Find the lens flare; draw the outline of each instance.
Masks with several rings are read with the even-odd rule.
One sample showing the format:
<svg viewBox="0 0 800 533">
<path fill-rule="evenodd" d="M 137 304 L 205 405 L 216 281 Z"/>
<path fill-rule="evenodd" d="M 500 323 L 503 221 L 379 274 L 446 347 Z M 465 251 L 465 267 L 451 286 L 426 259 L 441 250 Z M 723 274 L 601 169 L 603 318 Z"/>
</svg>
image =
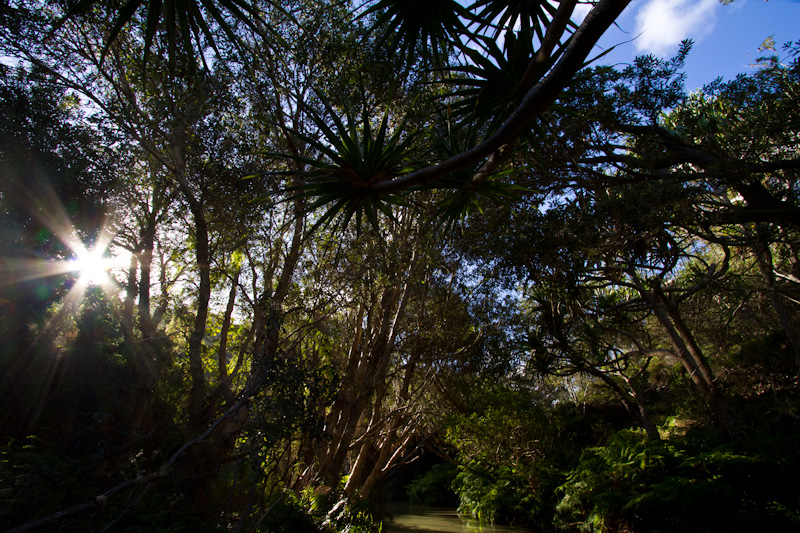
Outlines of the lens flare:
<svg viewBox="0 0 800 533">
<path fill-rule="evenodd" d="M 69 269 L 75 272 L 79 275 L 79 283 L 83 285 L 106 286 L 112 282 L 109 276 L 109 271 L 113 268 L 119 265 L 118 259 L 104 256 L 108 251 L 103 248 L 97 248 L 80 250 L 76 251 L 77 258 L 68 263 Z"/>
</svg>

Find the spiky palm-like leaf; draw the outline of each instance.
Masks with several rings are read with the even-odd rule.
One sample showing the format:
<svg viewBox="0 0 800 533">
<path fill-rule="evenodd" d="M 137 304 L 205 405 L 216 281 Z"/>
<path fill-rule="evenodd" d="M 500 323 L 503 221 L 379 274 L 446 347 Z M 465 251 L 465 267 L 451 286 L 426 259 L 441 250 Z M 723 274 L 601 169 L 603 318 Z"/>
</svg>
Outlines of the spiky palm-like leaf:
<svg viewBox="0 0 800 533">
<path fill-rule="evenodd" d="M 252 0 L 126 0 L 118 11 L 101 54 L 103 58 L 124 27 L 134 20 L 138 11 L 143 10 L 145 14 L 144 38 L 145 42 L 143 59 L 145 64 L 159 27 L 163 25 L 168 49 L 171 70 L 174 70 L 179 44 L 186 50 L 193 50 L 203 35 L 210 46 L 216 48 L 216 41 L 209 25 L 213 20 L 235 45 L 239 42 L 232 25 L 234 20 L 245 24 L 257 32 L 264 20 Z M 103 4 L 105 0 L 79 0 L 55 26 L 54 32 L 66 21 L 75 18 L 88 11 L 93 6 Z M 271 6 L 286 14 L 277 2 L 268 2 Z"/>
<path fill-rule="evenodd" d="M 470 6 L 471 18 L 478 26 L 480 31 L 490 29 L 490 34 L 495 40 L 504 32 L 510 29 L 530 34 L 536 37 L 541 43 L 548 26 L 552 21 L 558 8 L 559 0 L 477 0 Z"/>
<path fill-rule="evenodd" d="M 499 180 L 515 172 L 510 170 L 497 172 L 486 178 L 474 179 L 480 168 L 473 166 L 461 170 L 433 184 L 418 189 L 449 189 L 450 191 L 436 206 L 436 214 L 447 226 L 449 231 L 457 223 L 474 212 L 483 213 L 481 202 L 485 199 L 501 204 L 515 196 L 526 188 Z M 470 121 L 454 124 L 452 115 L 448 112 L 439 122 L 442 126 L 435 128 L 432 138 L 432 146 L 436 158 L 445 159 L 461 152 L 467 147 L 475 144 L 480 130 Z"/>
<path fill-rule="evenodd" d="M 381 32 L 380 42 L 397 51 L 403 59 L 413 56 L 419 51 L 423 59 L 437 61 L 446 57 L 454 42 L 458 42 L 458 36 L 468 32 L 461 19 L 468 16 L 465 8 L 455 0 L 382 0 L 365 12 L 365 15 L 377 15 L 372 29 Z"/>
<path fill-rule="evenodd" d="M 490 131 L 498 127 L 518 104 L 522 96 L 519 89 L 535 51 L 533 43 L 527 35 L 516 35 L 510 32 L 506 35 L 504 51 L 493 38 L 484 37 L 479 40 L 483 46 L 480 50 L 461 45 L 461 50 L 469 60 L 470 64 L 453 70 L 456 76 L 444 82 L 456 86 L 456 90 L 447 96 L 456 98 L 451 104 L 453 115 L 472 119 L 487 125 Z M 559 55 L 555 54 L 548 64 L 552 64 Z M 537 75 L 541 79 L 546 68 Z"/>
<path fill-rule="evenodd" d="M 476 212 L 480 214 L 484 213 L 481 203 L 484 199 L 499 204 L 503 204 L 512 199 L 517 198 L 520 192 L 527 189 L 518 185 L 501 181 L 501 179 L 512 174 L 516 170 L 506 170 L 494 174 L 491 178 L 463 183 L 460 188 L 444 197 L 436 206 L 436 215 L 440 217 L 450 226 Z"/>
<path fill-rule="evenodd" d="M 389 132 L 390 112 L 386 110 L 376 130 L 372 125 L 369 115 L 363 111 L 360 118 L 347 99 L 342 98 L 343 120 L 326 99 L 320 96 L 326 111 L 327 119 L 311 111 L 310 116 L 321 135 L 317 138 L 293 132 L 321 155 L 317 159 L 300 156 L 287 156 L 307 166 L 308 170 L 303 173 L 304 182 L 290 189 L 298 196 L 315 198 L 307 207 L 308 212 L 327 205 L 326 211 L 314 227 L 327 223 L 342 214 L 342 224 L 346 226 L 355 215 L 357 227 L 361 225 L 363 216 L 377 229 L 379 212 L 392 217 L 392 205 L 404 204 L 403 199 L 396 195 L 377 196 L 370 191 L 370 185 L 402 175 L 413 169 L 413 164 L 407 155 L 415 139 L 415 134 L 407 135 L 404 131 L 405 121 Z"/>
</svg>

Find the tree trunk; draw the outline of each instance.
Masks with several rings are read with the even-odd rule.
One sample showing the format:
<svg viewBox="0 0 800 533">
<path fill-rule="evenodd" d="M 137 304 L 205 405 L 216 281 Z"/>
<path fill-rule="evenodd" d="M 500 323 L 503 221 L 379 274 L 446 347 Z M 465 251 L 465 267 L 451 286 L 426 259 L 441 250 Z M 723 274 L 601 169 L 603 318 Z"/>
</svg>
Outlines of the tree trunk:
<svg viewBox="0 0 800 533">
<path fill-rule="evenodd" d="M 625 391 L 607 372 L 593 371 L 589 370 L 588 372 L 601 380 L 615 393 L 622 403 L 626 410 L 636 423 L 645 430 L 648 439 L 655 441 L 662 440 L 657 428 L 650 418 L 646 408 L 639 396 L 631 379 L 624 375 L 620 374 L 620 378 L 624 380 L 629 390 Z"/>
<path fill-rule="evenodd" d="M 729 436 L 734 437 L 739 433 L 738 424 L 730 412 L 714 379 L 712 371 L 689 329 L 683 321 L 679 311 L 659 290 L 653 295 L 656 315 L 660 323 L 667 334 L 676 353 L 693 382 L 703 394 L 707 404 L 717 420 Z"/>
<path fill-rule="evenodd" d="M 192 382 L 188 406 L 190 425 L 195 426 L 203 423 L 203 406 L 206 398 L 207 388 L 202 361 L 202 345 L 206 330 L 211 291 L 209 233 L 203 205 L 195 195 L 185 175 L 186 166 L 185 155 L 185 133 L 179 130 L 175 132 L 175 142 L 173 146 L 173 155 L 174 165 L 171 170 L 188 205 L 194 222 L 195 244 L 195 261 L 198 271 L 199 283 L 194 324 L 189 339 L 188 354 L 190 375 Z"/>
<path fill-rule="evenodd" d="M 230 402 L 233 398 L 228 371 L 227 342 L 235 303 L 238 281 L 241 270 L 239 267 L 234 274 L 231 280 L 231 286 L 220 332 L 220 343 L 218 351 L 218 363 L 220 384 L 227 401 Z"/>
<path fill-rule="evenodd" d="M 621 377 L 625 382 L 628 387 L 629 391 L 628 395 L 632 401 L 632 405 L 626 405 L 626 408 L 640 424 L 645 431 L 649 439 L 656 441 L 661 439 L 660 435 L 657 428 L 650 417 L 645 405 L 640 396 L 637 389 L 632 379 L 622 374 Z"/>
<path fill-rule="evenodd" d="M 385 435 L 380 441 L 378 448 L 379 452 L 371 470 L 359 488 L 362 497 L 368 498 L 377 484 L 384 476 L 390 466 L 390 462 L 398 450 L 397 441 L 397 434 L 406 419 L 405 409 L 411 395 L 411 386 L 421 354 L 420 350 L 415 350 L 411 355 L 406 366 L 402 384 L 395 401 L 394 411 L 391 415 Z M 344 487 L 349 494 L 357 487 Z"/>
<path fill-rule="evenodd" d="M 132 330 L 133 322 L 133 316 L 134 302 L 137 290 L 137 282 L 138 260 L 136 253 L 131 253 L 126 288 L 126 294 L 123 306 L 123 319 L 127 321 Z"/>
<path fill-rule="evenodd" d="M 756 254 L 759 267 L 763 275 L 768 297 L 773 308 L 791 344 L 796 365 L 800 365 L 800 335 L 794 325 L 785 306 L 775 280 L 775 274 L 772 254 L 768 244 L 764 244 L 760 250 L 756 250 Z"/>
</svg>

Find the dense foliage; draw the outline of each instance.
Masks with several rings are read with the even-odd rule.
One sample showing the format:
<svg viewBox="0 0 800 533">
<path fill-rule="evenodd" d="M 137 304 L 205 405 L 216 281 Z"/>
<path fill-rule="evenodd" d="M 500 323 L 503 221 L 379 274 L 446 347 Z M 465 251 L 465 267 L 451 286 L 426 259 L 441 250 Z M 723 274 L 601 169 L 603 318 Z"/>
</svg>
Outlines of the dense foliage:
<svg viewBox="0 0 800 533">
<path fill-rule="evenodd" d="M 461 513 L 544 531 L 786 531 L 800 528 L 798 395 L 800 266 L 798 171 L 800 43 L 772 52 L 754 73 L 686 95 L 680 71 L 692 43 L 667 62 L 648 55 L 620 68 L 586 63 L 597 40 L 629 2 L 621 0 L 591 2 L 583 19 L 578 1 L 372 2 L 86 0 L 0 3 L 0 277 L 0 523 L 13 531 L 53 528 L 60 531 L 379 531 L 384 499 L 404 494 L 419 503 L 458 505 Z"/>
</svg>

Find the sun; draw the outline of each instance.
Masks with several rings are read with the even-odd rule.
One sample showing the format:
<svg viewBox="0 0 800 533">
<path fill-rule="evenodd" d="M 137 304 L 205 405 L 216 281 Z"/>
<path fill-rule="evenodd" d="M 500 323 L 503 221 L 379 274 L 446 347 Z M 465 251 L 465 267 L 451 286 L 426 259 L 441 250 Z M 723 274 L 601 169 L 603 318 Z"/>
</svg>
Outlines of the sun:
<svg viewBox="0 0 800 533">
<path fill-rule="evenodd" d="M 79 283 L 83 285 L 108 286 L 111 282 L 109 275 L 109 271 L 113 268 L 118 265 L 118 261 L 114 258 L 106 256 L 107 248 L 101 246 L 90 250 L 85 248 L 76 250 L 77 259 L 70 261 L 69 269 L 79 274 Z"/>
</svg>

